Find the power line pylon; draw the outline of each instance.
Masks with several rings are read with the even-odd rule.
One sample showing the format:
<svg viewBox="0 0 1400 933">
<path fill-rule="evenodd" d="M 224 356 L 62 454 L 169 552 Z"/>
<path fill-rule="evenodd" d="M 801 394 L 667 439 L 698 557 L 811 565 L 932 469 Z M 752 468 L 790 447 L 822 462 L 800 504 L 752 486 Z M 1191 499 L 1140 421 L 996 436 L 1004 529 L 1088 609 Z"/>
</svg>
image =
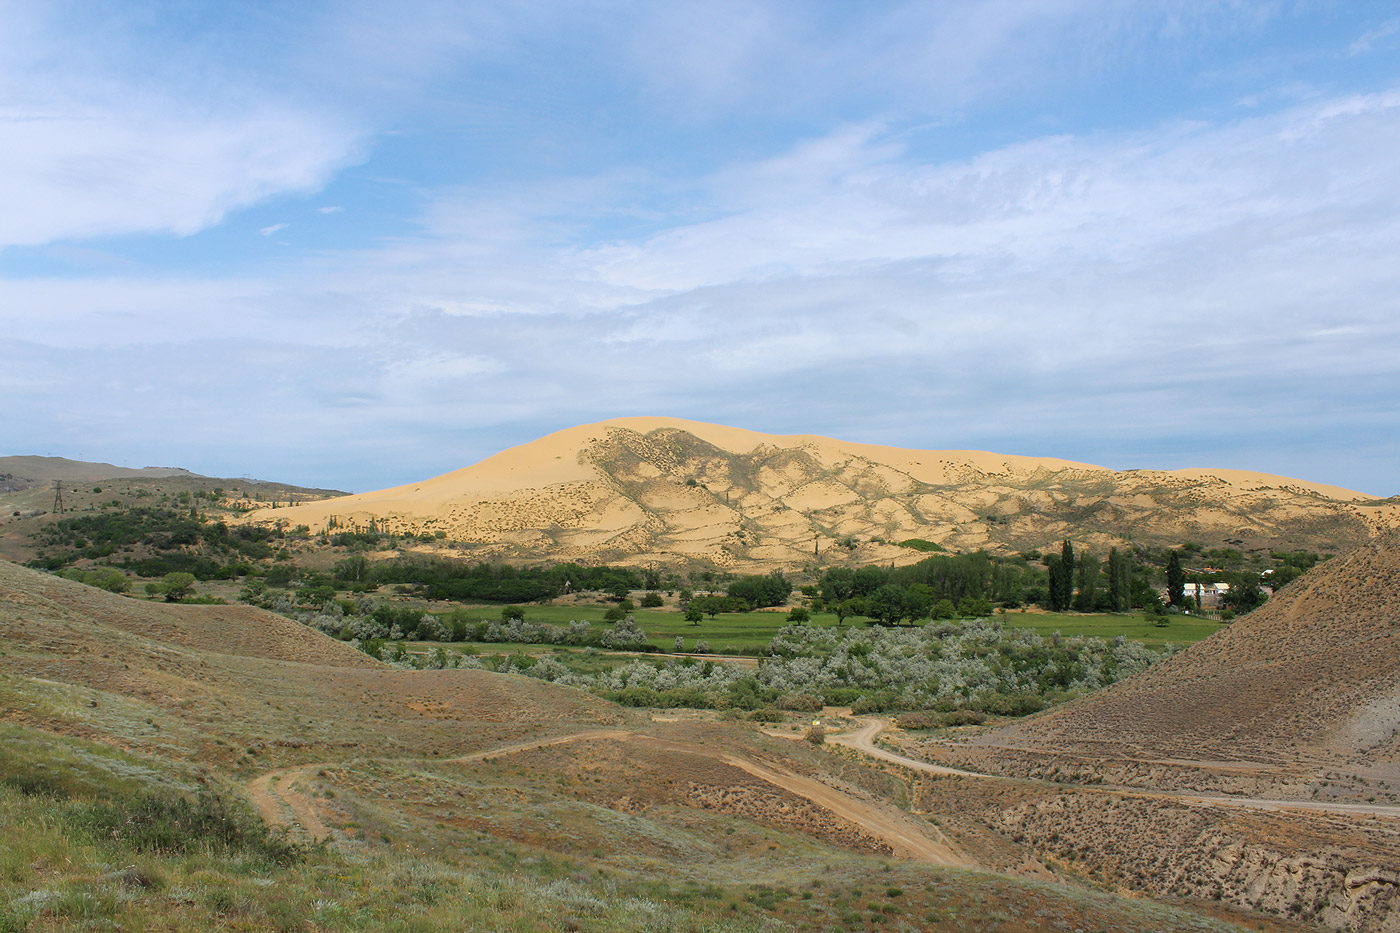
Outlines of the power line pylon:
<svg viewBox="0 0 1400 933">
<path fill-rule="evenodd" d="M 54 480 L 55 496 L 53 508 L 56 513 L 61 514 L 64 512 L 63 506 L 61 480 Z"/>
</svg>

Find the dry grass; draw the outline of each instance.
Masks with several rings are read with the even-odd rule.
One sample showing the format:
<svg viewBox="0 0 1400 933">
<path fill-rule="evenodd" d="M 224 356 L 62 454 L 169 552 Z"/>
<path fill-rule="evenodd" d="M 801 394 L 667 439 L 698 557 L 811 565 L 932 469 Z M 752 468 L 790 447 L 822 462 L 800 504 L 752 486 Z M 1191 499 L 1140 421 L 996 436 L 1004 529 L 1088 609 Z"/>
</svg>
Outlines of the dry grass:
<svg viewBox="0 0 1400 933">
<path fill-rule="evenodd" d="M 750 724 L 683 717 L 655 723 L 586 695 L 526 679 L 469 671 L 401 671 L 363 662 L 310 630 L 270 628 L 259 638 L 260 614 L 128 607 L 130 601 L 0 564 L 0 705 L 6 721 L 0 735 L 0 807 L 0 930 L 120 929 L 373 930 L 798 930 L 845 929 L 1021 931 L 1056 927 L 1129 931 L 1239 929 L 1243 914 L 1214 920 L 1198 907 L 1125 900 L 1080 886 L 937 867 L 885 856 L 877 838 L 731 761 L 760 762 L 773 771 L 816 779 L 852 800 L 890 809 L 913 801 L 904 782 L 822 748 L 764 736 Z M 270 769 L 309 766 L 296 785 L 335 833 L 329 847 L 311 847 L 290 867 L 242 850 L 195 850 L 153 856 L 125 837 L 93 836 L 93 822 L 64 814 L 107 799 L 216 793 L 235 805 L 247 780 Z M 444 759 L 500 746 L 604 727 L 637 738 L 547 746 L 457 764 Z M 962 835 L 981 859 L 995 840 Z M 1260 928 L 1291 929 L 1287 924 L 1259 920 Z"/>
</svg>

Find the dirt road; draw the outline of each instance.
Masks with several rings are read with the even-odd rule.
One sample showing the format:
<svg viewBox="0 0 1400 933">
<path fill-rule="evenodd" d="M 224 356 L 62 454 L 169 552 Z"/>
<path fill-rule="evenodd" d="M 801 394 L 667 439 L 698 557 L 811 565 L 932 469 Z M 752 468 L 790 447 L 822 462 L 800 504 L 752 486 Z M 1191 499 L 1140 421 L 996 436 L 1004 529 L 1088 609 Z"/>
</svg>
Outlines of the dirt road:
<svg viewBox="0 0 1400 933">
<path fill-rule="evenodd" d="M 295 823 L 316 842 L 330 839 L 331 833 L 319 816 L 310 797 L 296 786 L 304 784 L 317 772 L 324 769 L 343 768 L 352 762 L 299 765 L 267 772 L 245 785 L 249 797 L 265 821 L 274 826 L 288 827 Z M 566 735 L 512 744 L 449 759 L 420 759 L 426 761 L 471 762 L 548 746 L 597 739 L 617 739 L 631 734 L 621 730 L 590 730 Z"/>
<path fill-rule="evenodd" d="M 919 823 L 892 809 L 887 810 L 850 796 L 819 781 L 783 770 L 772 768 L 730 755 L 720 755 L 719 759 L 775 786 L 802 797 L 864 829 L 889 844 L 896 854 L 903 857 L 945 866 L 976 867 L 976 863 L 958 849 L 937 828 Z"/>
<path fill-rule="evenodd" d="M 1079 785 L 1062 785 L 1082 790 L 1175 800 L 1194 804 L 1277 811 L 1288 810 L 1379 816 L 1400 819 L 1400 807 L 1366 803 L 1358 804 L 1201 794 L 1129 787 L 1114 788 L 1100 785 L 1090 788 Z M 860 730 L 830 737 L 828 741 L 857 750 L 872 757 L 925 773 L 958 776 L 997 781 L 1028 781 L 1026 779 L 962 770 L 906 757 L 878 746 L 874 741 L 886 725 L 879 720 L 862 717 Z M 1037 780 L 1032 783 L 1060 785 L 1055 782 Z"/>
<path fill-rule="evenodd" d="M 890 807 L 882 807 L 776 765 L 761 763 L 703 746 L 678 743 L 624 730 L 606 729 L 588 731 L 496 747 L 449 759 L 399 759 L 463 763 L 489 760 L 529 750 L 584 741 L 619 741 L 660 744 L 724 762 L 785 791 L 795 794 L 852 823 L 889 845 L 898 856 L 944 866 L 975 867 L 975 863 L 934 827 L 919 822 Z M 247 785 L 248 794 L 264 819 L 271 825 L 287 827 L 296 824 L 315 841 L 326 841 L 332 835 L 317 812 L 313 799 L 302 788 L 318 770 L 345 767 L 352 762 L 338 764 L 309 764 L 264 773 Z"/>
</svg>

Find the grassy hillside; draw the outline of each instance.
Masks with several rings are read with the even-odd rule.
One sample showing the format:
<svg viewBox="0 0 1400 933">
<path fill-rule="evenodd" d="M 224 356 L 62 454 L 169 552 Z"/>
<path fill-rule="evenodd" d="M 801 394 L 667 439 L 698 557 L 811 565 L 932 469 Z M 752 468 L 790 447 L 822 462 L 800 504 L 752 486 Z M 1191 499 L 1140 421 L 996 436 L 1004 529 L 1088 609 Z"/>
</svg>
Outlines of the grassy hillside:
<svg viewBox="0 0 1400 933">
<path fill-rule="evenodd" d="M 1125 900 L 1077 884 L 942 866 L 938 852 L 991 869 L 1025 864 L 1027 855 L 954 818 L 937 827 L 905 809 L 912 798 L 905 780 L 817 747 L 768 736 L 747 724 L 642 716 L 577 692 L 527 679 L 478 671 L 405 671 L 379 664 L 315 632 L 244 607 L 172 607 L 142 603 L 0 563 L 0 929 L 501 930 L 1021 930 L 1059 927 L 1135 931 L 1286 929 L 1289 925 L 1204 905 Z"/>
</svg>

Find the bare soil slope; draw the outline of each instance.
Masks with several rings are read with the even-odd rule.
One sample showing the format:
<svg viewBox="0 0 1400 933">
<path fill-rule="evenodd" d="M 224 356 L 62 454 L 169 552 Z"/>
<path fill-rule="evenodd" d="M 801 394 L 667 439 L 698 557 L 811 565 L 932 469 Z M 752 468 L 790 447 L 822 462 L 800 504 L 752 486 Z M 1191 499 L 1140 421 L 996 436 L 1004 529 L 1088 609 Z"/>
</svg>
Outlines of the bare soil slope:
<svg viewBox="0 0 1400 933">
<path fill-rule="evenodd" d="M 806 435 L 777 436 L 677 419 L 625 418 L 561 431 L 454 472 L 406 486 L 254 513 L 250 520 L 304 523 L 314 529 L 376 525 L 402 531 L 441 532 L 483 557 L 670 561 L 699 560 L 758 569 L 807 562 L 913 561 L 922 555 L 897 543 L 917 537 L 954 549 L 1045 546 L 1070 533 L 1089 546 L 1105 547 L 1128 538 L 1147 543 L 1203 542 L 1345 551 L 1396 520 L 1400 504 L 1343 489 L 1274 476 L 1230 470 L 1114 471 L 1088 464 L 974 451 L 919 451 L 859 444 Z"/>
<path fill-rule="evenodd" d="M 521 677 L 504 677 L 477 671 L 410 671 L 394 669 L 314 630 L 262 610 L 232 606 L 174 606 L 118 596 L 0 561 L 0 700 L 6 699 L 6 680 L 25 679 L 23 695 L 46 694 L 45 702 L 0 702 L 0 717 L 59 732 L 114 739 L 124 746 L 232 768 L 254 768 L 370 753 L 463 753 L 504 741 L 529 739 L 590 724 L 613 724 L 625 718 L 615 707 L 584 694 Z"/>
<path fill-rule="evenodd" d="M 1142 766 L 1132 783 L 1141 783 L 1155 766 L 1158 781 L 1174 768 L 1194 770 L 1247 790 L 1249 782 L 1289 775 L 1296 796 L 1312 797 L 1345 793 L 1391 798 L 1400 787 L 1400 534 L 1389 533 L 1338 559 L 1320 565 L 1256 611 L 1140 675 L 1091 696 L 983 737 L 977 744 L 985 749 L 1016 749 L 1068 758 L 1139 762 Z"/>
<path fill-rule="evenodd" d="M 164 604 L 122 597 L 0 560 L 0 621 L 15 619 L 32 628 L 42 623 L 64 624 L 76 619 L 91 619 L 93 627 L 82 640 L 98 638 L 101 628 L 110 627 L 160 643 L 222 654 L 300 662 L 337 667 L 379 667 L 383 666 L 358 650 L 279 615 L 252 607 L 239 605 L 219 606 Z"/>
</svg>

